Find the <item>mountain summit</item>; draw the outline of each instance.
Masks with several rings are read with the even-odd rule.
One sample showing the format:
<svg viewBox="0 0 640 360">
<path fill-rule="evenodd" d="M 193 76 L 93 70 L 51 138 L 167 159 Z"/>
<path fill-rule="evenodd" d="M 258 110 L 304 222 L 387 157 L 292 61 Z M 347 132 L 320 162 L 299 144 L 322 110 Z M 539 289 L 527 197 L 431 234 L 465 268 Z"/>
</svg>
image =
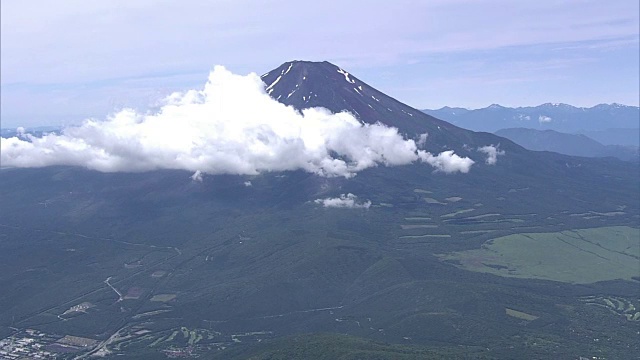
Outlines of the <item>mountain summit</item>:
<svg viewBox="0 0 640 360">
<path fill-rule="evenodd" d="M 519 147 L 509 141 L 490 134 L 477 134 L 436 118 L 401 102 L 372 87 L 345 70 L 329 62 L 292 61 L 285 63 L 261 76 L 269 95 L 280 102 L 294 107 L 299 110 L 316 107 L 324 107 L 333 112 L 349 111 L 363 123 L 373 124 L 378 122 L 397 128 L 408 137 L 416 137 L 420 134 L 428 133 L 427 149 L 431 151 L 441 151 L 445 149 L 452 149 L 464 153 L 463 147 L 474 147 L 502 143 L 507 147 Z"/>
<path fill-rule="evenodd" d="M 343 69 L 326 61 L 322 62 L 295 61 L 284 63 L 279 67 L 263 75 L 262 79 L 265 83 L 267 92 L 275 99 L 287 105 L 291 105 L 298 109 L 317 107 L 325 107 L 333 112 L 348 111 L 354 114 L 357 118 L 366 123 L 374 123 L 379 122 L 398 128 L 401 132 L 410 133 L 419 133 L 428 130 L 428 126 L 421 120 L 420 111 L 401 103 L 370 86 Z M 430 118 L 440 126 L 451 126 L 434 118 Z"/>
</svg>

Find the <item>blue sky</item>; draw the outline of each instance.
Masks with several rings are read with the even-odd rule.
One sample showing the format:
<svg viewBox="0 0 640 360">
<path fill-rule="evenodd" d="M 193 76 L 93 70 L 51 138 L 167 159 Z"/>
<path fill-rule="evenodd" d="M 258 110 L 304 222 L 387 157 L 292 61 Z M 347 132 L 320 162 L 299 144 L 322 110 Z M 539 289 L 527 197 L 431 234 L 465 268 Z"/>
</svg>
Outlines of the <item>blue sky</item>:
<svg viewBox="0 0 640 360">
<path fill-rule="evenodd" d="M 24 0 L 1 3 L 1 127 L 76 124 L 89 117 L 101 119 L 122 107 L 149 108 L 171 92 L 202 87 L 214 65 L 223 65 L 235 73 L 264 73 L 286 61 L 295 59 L 332 61 L 378 89 L 416 108 L 438 108 L 446 105 L 475 108 L 497 103 L 507 106 L 525 106 L 559 101 L 582 107 L 614 102 L 637 106 L 639 95 L 639 1 L 633 0 L 592 1 L 587 0 L 507 1 L 448 0 L 379 2 L 358 0 L 349 2 L 330 0 L 318 2 L 222 0 L 218 1 L 180 1 L 120 0 L 102 1 L 68 0 L 59 2 Z"/>
</svg>

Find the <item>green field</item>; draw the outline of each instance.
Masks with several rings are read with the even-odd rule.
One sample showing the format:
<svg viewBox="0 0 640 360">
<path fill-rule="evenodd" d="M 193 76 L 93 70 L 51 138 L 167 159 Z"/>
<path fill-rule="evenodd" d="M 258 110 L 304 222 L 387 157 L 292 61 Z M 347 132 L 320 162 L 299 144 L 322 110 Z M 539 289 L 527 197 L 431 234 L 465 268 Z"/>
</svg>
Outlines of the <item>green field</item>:
<svg viewBox="0 0 640 360">
<path fill-rule="evenodd" d="M 639 274 L 640 244 L 640 229 L 624 226 L 619 226 L 546 233 L 524 233 L 505 236 L 490 240 L 483 244 L 481 248 L 446 254 L 441 256 L 443 260 L 455 262 L 464 269 L 510 277 L 544 279 L 572 283 L 591 283 L 608 280 L 623 279 L 629 280 Z"/>
</svg>

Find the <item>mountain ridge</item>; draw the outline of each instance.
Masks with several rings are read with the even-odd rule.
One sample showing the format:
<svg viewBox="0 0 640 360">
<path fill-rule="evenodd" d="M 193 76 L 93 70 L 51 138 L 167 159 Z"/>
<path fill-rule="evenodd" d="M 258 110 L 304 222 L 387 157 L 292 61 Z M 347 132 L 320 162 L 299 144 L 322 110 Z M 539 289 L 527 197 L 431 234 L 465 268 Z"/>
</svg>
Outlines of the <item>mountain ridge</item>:
<svg viewBox="0 0 640 360">
<path fill-rule="evenodd" d="M 494 132 L 501 129 L 521 127 L 539 129 L 548 129 L 570 133 L 582 133 L 588 131 L 603 130 L 613 128 L 638 128 L 640 124 L 640 108 L 635 106 L 628 106 L 615 103 L 611 104 L 599 104 L 589 108 L 579 107 L 561 103 L 547 103 L 536 106 L 506 107 L 495 104 L 479 109 L 470 109 L 447 107 L 443 107 L 439 109 L 427 109 L 421 110 L 426 113 L 452 123 L 456 125 L 476 131 L 487 131 Z"/>
<path fill-rule="evenodd" d="M 614 109 L 625 108 L 638 109 L 640 107 L 636 106 L 617 103 L 616 102 L 610 103 L 601 103 L 590 106 L 576 106 L 565 103 L 550 103 L 549 102 L 536 105 L 514 106 L 506 106 L 496 103 L 491 104 L 485 107 L 476 108 L 453 106 L 446 105 L 435 109 L 423 109 L 420 111 L 425 111 L 454 110 L 462 110 L 469 111 L 482 110 L 492 108 L 517 109 L 553 108 L 560 108 L 584 110 L 597 109 Z"/>
<path fill-rule="evenodd" d="M 638 161 L 638 147 L 617 145 L 605 145 L 583 134 L 571 134 L 563 133 L 548 129 L 544 130 L 540 130 L 523 128 L 509 128 L 496 131 L 495 134 L 509 139 L 515 142 L 530 150 L 539 151 L 551 151 L 572 156 L 597 157 L 615 157 L 627 161 Z"/>
</svg>

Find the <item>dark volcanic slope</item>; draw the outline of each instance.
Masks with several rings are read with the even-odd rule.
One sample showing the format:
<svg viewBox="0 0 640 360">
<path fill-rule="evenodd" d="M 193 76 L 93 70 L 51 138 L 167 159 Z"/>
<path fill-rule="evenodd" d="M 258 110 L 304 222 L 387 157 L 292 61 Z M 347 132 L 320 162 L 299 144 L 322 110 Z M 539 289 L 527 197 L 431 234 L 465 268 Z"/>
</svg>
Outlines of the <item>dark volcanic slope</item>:
<svg viewBox="0 0 640 360">
<path fill-rule="evenodd" d="M 335 112 L 348 111 L 354 114 L 360 121 L 371 124 L 378 122 L 398 128 L 400 132 L 412 137 L 425 132 L 429 134 L 427 149 L 440 152 L 444 149 L 455 149 L 459 154 L 464 144 L 473 147 L 499 143 L 513 150 L 521 147 L 491 134 L 477 134 L 433 117 L 404 104 L 377 90 L 341 68 L 328 62 L 291 61 L 261 76 L 267 91 L 276 100 L 299 109 L 323 107 Z"/>
<path fill-rule="evenodd" d="M 368 85 L 346 71 L 328 62 L 317 62 L 296 61 L 285 63 L 261 77 L 267 86 L 267 91 L 272 97 L 285 104 L 301 109 L 316 107 L 325 107 L 334 112 L 346 110 L 351 112 L 364 122 L 370 123 L 381 122 L 397 128 L 406 133 L 418 133 L 430 130 L 436 130 L 437 126 L 451 128 L 449 124 L 430 116 L 423 116 L 420 111 L 401 103 Z"/>
</svg>

